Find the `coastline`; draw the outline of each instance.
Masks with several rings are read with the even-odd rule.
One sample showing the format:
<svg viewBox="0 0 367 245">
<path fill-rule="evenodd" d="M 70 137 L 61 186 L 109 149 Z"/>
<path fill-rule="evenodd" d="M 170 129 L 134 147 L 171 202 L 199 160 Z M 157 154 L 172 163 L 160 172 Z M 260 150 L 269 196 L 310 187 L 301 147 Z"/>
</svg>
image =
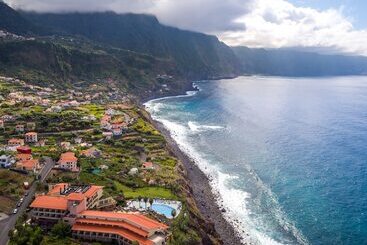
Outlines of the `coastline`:
<svg viewBox="0 0 367 245">
<path fill-rule="evenodd" d="M 237 245 L 244 244 L 250 244 L 248 243 L 243 243 L 243 240 L 232 224 L 226 220 L 223 214 L 226 211 L 216 203 L 217 198 L 213 192 L 208 178 L 200 169 L 189 156 L 180 149 L 176 142 L 171 136 L 169 131 L 165 128 L 163 124 L 151 118 L 150 112 L 146 112 L 149 116 L 148 120 L 160 131 L 165 138 L 170 152 L 179 159 L 185 169 L 185 176 L 189 184 L 193 196 L 197 206 L 203 218 L 207 220 L 214 225 L 216 231 L 219 235 L 222 243 L 225 244 Z"/>
</svg>

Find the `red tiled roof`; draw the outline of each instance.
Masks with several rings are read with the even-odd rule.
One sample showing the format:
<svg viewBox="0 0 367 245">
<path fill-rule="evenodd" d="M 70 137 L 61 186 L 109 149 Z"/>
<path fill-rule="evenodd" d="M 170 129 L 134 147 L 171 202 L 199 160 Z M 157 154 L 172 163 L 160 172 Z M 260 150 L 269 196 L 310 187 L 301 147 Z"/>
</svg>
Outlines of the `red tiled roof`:
<svg viewBox="0 0 367 245">
<path fill-rule="evenodd" d="M 113 221 L 97 219 L 90 219 L 78 218 L 76 221 L 76 223 L 89 225 L 98 225 L 113 226 L 126 229 L 131 231 L 141 236 L 146 237 L 148 236 L 149 232 L 143 230 L 136 227 L 125 222 L 117 221 Z"/>
<path fill-rule="evenodd" d="M 89 198 L 93 196 L 97 191 L 103 189 L 103 186 L 98 186 L 92 185 L 86 192 L 82 193 L 77 193 L 73 192 L 66 196 L 67 199 L 72 200 L 81 200 L 85 198 L 83 197 Z M 60 184 L 56 184 L 48 193 L 48 195 L 59 195 L 60 193 L 60 188 L 62 192 L 63 191 L 65 186 L 66 189 L 69 185 L 68 183 L 58 183 Z"/>
<path fill-rule="evenodd" d="M 125 220 L 125 221 L 142 229 L 148 231 L 156 229 L 166 229 L 169 227 L 168 226 L 146 217 L 144 215 L 133 213 L 123 213 L 107 212 L 99 211 L 87 210 L 80 213 L 80 216 L 84 216 L 94 219 L 92 218 L 103 219 L 114 219 L 114 220 L 118 219 Z"/>
<path fill-rule="evenodd" d="M 23 168 L 27 170 L 32 170 L 37 168 L 39 163 L 40 162 L 36 159 L 29 159 L 31 160 L 26 160 L 20 161 L 17 163 L 17 167 L 19 167 Z"/>
<path fill-rule="evenodd" d="M 97 186 L 93 185 L 83 194 L 88 198 L 89 198 L 93 196 L 98 190 L 103 189 L 103 186 Z"/>
<path fill-rule="evenodd" d="M 74 162 L 78 160 L 78 159 L 73 152 L 67 152 L 62 154 L 61 155 L 59 161 L 61 163 L 70 162 Z"/>
<path fill-rule="evenodd" d="M 135 233 L 123 229 L 110 227 L 104 227 L 92 225 L 90 225 L 74 224 L 72 228 L 73 231 L 79 231 L 96 232 L 112 234 L 115 234 L 125 238 L 131 241 L 135 241 L 139 242 L 140 245 L 151 245 L 154 243 L 153 242 L 135 234 Z"/>
<path fill-rule="evenodd" d="M 32 159 L 32 154 L 24 153 L 20 153 L 16 155 L 16 159 L 18 160 L 25 161 L 23 160 L 28 160 Z"/>
<path fill-rule="evenodd" d="M 24 135 L 29 136 L 33 136 L 38 134 L 35 132 L 29 132 Z"/>
<path fill-rule="evenodd" d="M 9 143 L 24 143 L 24 140 L 23 139 L 11 138 L 13 139 L 9 139 L 8 142 Z"/>
<path fill-rule="evenodd" d="M 153 167 L 153 163 L 151 162 L 145 162 L 143 165 L 143 167 L 148 168 L 152 168 Z"/>
<path fill-rule="evenodd" d="M 28 146 L 20 146 L 15 149 L 22 151 L 28 151 L 32 149 Z M 23 139 L 20 140 L 23 141 Z"/>
<path fill-rule="evenodd" d="M 50 196 L 44 195 L 42 196 L 37 196 L 30 206 L 30 207 L 35 208 L 55 209 L 58 210 L 67 210 L 67 202 L 68 202 L 66 198 L 62 197 Z"/>
<path fill-rule="evenodd" d="M 74 192 L 66 196 L 67 200 L 76 201 L 81 201 L 85 199 L 85 197 L 82 193 L 78 193 Z"/>
<path fill-rule="evenodd" d="M 64 186 L 67 188 L 69 184 L 65 183 L 59 183 L 55 185 L 48 193 L 48 195 L 59 194 L 61 189 L 61 192 L 64 188 Z"/>
</svg>

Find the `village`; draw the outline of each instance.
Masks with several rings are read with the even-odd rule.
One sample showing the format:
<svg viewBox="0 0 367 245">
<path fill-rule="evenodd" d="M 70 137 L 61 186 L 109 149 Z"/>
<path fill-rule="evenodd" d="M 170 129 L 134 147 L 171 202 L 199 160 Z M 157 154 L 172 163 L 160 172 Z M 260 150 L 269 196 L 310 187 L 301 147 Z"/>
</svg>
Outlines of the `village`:
<svg viewBox="0 0 367 245">
<path fill-rule="evenodd" d="M 179 185 L 180 180 L 177 159 L 168 151 L 164 137 L 150 124 L 145 111 L 135 105 L 127 95 L 122 95 L 114 90 L 101 92 L 100 88 L 92 85 L 82 91 L 70 89 L 63 91 L 31 85 L 14 78 L 0 77 L 0 223 L 1 237 L 0 244 L 6 244 L 8 238 L 11 244 L 28 244 L 19 242 L 17 234 L 22 234 L 22 239 L 39 239 L 45 244 L 61 244 L 60 239 L 65 244 L 79 244 L 83 242 L 92 242 L 126 244 L 180 244 L 180 239 L 199 239 L 189 224 L 189 213 L 185 204 L 186 200 Z M 113 102 L 107 98 L 114 98 Z"/>
</svg>

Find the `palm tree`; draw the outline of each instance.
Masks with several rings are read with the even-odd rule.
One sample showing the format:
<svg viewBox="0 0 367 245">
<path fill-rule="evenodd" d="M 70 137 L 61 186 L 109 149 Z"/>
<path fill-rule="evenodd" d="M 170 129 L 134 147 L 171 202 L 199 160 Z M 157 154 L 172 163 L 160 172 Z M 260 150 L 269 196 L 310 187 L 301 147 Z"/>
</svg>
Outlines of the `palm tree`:
<svg viewBox="0 0 367 245">
<path fill-rule="evenodd" d="M 149 199 L 146 197 L 144 197 L 145 209 L 147 209 L 147 203 Z"/>
<path fill-rule="evenodd" d="M 152 209 L 152 205 L 154 201 L 153 197 L 152 199 L 151 197 L 149 200 L 150 205 L 150 209 Z"/>
<path fill-rule="evenodd" d="M 138 196 L 139 206 L 140 209 L 141 207 L 141 201 L 142 197 L 140 196 Z"/>
</svg>

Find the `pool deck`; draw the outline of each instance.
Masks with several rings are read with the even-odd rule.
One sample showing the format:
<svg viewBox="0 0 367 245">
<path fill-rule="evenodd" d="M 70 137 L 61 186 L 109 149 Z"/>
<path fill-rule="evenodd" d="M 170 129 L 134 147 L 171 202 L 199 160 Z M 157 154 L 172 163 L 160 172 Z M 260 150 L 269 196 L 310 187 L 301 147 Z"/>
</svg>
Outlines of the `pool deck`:
<svg viewBox="0 0 367 245">
<path fill-rule="evenodd" d="M 181 202 L 177 201 L 170 200 L 154 199 L 152 206 L 153 205 L 164 205 L 176 210 L 176 214 L 173 218 L 170 214 L 169 217 L 165 214 L 164 213 L 160 213 L 154 210 L 155 209 L 151 209 L 150 210 L 151 206 L 149 202 L 145 203 L 143 200 L 139 202 L 138 200 L 132 200 L 127 202 L 127 208 L 130 209 L 134 209 L 140 211 L 152 210 L 158 213 L 159 214 L 163 215 L 167 218 L 171 219 L 177 217 L 181 211 L 182 207 L 182 206 Z"/>
</svg>

